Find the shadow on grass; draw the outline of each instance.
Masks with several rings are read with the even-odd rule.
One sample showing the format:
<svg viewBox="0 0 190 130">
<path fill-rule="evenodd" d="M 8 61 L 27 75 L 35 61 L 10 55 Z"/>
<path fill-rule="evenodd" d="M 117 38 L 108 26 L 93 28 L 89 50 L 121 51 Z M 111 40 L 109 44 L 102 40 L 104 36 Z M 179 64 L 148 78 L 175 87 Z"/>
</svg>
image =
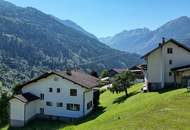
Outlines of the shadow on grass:
<svg viewBox="0 0 190 130">
<path fill-rule="evenodd" d="M 58 120 L 53 120 L 41 119 L 37 119 L 30 122 L 24 127 L 20 128 L 15 128 L 9 127 L 8 130 L 19 130 L 17 129 L 22 130 L 57 130 L 62 129 L 67 126 L 77 125 L 82 123 L 87 122 L 91 120 L 93 120 L 99 116 L 103 113 L 105 112 L 105 107 L 100 106 L 99 108 L 98 106 L 98 108 L 94 110 L 93 109 L 91 113 L 90 113 L 84 117 L 78 119 L 74 119 L 66 122 Z"/>
<path fill-rule="evenodd" d="M 89 122 L 88 121 L 96 119 L 96 118 L 105 112 L 106 107 L 100 106 L 95 109 L 90 113 L 84 117 L 81 118 L 73 122 L 73 124 L 77 125 L 85 122 Z"/>
<path fill-rule="evenodd" d="M 154 92 L 159 92 L 157 93 L 161 94 L 171 91 L 183 88 L 185 87 L 167 87 L 159 90 L 151 91 Z"/>
<path fill-rule="evenodd" d="M 113 104 L 117 103 L 118 104 L 123 103 L 126 99 L 127 101 L 127 97 L 128 98 L 135 95 L 139 93 L 140 92 L 135 92 L 137 91 L 133 92 L 132 92 L 127 95 L 128 96 L 124 95 L 123 96 L 116 98 L 113 102 Z"/>
</svg>

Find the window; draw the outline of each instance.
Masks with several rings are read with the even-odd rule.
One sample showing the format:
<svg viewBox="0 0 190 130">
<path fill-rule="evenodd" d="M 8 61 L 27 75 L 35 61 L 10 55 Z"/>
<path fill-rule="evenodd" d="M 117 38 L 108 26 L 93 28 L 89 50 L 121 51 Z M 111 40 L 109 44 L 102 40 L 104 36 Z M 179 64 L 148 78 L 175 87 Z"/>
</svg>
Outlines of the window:
<svg viewBox="0 0 190 130">
<path fill-rule="evenodd" d="M 49 88 L 49 92 L 53 92 L 53 89 L 51 88 Z"/>
<path fill-rule="evenodd" d="M 169 72 L 169 76 L 172 76 L 172 72 Z"/>
<path fill-rule="evenodd" d="M 43 100 L 44 100 L 44 94 L 42 92 L 40 95 L 40 99 Z"/>
<path fill-rule="evenodd" d="M 80 111 L 80 105 L 78 104 L 67 104 L 67 110 L 76 111 Z"/>
<path fill-rule="evenodd" d="M 63 103 L 59 102 L 55 105 L 58 107 L 63 107 Z"/>
<path fill-rule="evenodd" d="M 75 89 L 70 89 L 70 96 L 77 96 L 77 90 Z"/>
<path fill-rule="evenodd" d="M 172 60 L 169 60 L 169 64 L 171 65 L 172 64 Z"/>
<path fill-rule="evenodd" d="M 57 88 L 57 93 L 60 93 L 60 88 Z"/>
<path fill-rule="evenodd" d="M 167 48 L 167 52 L 168 54 L 172 54 L 173 52 L 173 48 Z"/>
<path fill-rule="evenodd" d="M 91 101 L 87 103 L 87 110 L 89 110 L 92 106 L 92 101 Z"/>
<path fill-rule="evenodd" d="M 53 106 L 52 103 L 53 102 L 47 101 L 46 104 L 48 106 Z"/>
</svg>

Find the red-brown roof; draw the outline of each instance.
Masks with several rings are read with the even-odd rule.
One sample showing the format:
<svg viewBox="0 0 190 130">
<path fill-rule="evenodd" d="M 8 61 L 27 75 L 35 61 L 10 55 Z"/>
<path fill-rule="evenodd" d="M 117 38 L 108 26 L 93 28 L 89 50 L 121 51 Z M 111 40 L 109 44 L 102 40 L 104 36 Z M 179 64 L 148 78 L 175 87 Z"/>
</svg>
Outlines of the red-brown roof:
<svg viewBox="0 0 190 130">
<path fill-rule="evenodd" d="M 74 71 L 76 70 L 72 71 L 71 70 L 71 74 L 69 74 L 65 71 L 54 71 L 46 73 L 45 73 L 42 75 L 30 81 L 18 86 L 19 87 L 23 87 L 31 83 L 35 82 L 39 80 L 47 77 L 53 74 L 57 75 L 63 78 L 73 82 L 74 83 L 75 83 L 83 87 L 90 89 L 98 86 L 99 84 L 99 79 L 86 73 L 79 70 Z"/>
<path fill-rule="evenodd" d="M 57 74 L 63 77 L 64 78 L 74 82 L 78 84 L 83 86 L 84 87 L 89 88 L 93 88 L 98 86 L 99 84 L 99 79 L 95 77 L 81 71 L 77 70 L 78 71 L 71 71 L 71 75 L 67 74 L 66 71 L 58 72 L 54 72 Z"/>
</svg>

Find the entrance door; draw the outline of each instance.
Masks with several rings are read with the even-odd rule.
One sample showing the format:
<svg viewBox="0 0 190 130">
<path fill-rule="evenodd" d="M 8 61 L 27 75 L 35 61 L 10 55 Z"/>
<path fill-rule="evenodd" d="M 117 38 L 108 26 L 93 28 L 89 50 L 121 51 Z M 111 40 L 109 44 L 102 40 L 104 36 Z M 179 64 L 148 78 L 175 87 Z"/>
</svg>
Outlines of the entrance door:
<svg viewBox="0 0 190 130">
<path fill-rule="evenodd" d="M 44 115 L 44 108 L 40 108 L 40 115 Z"/>
</svg>

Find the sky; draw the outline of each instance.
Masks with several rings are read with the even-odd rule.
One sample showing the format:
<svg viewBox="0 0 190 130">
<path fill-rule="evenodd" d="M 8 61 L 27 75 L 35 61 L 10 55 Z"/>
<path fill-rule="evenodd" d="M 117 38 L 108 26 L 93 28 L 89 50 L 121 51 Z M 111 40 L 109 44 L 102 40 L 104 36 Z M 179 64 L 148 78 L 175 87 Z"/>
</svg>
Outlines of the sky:
<svg viewBox="0 0 190 130">
<path fill-rule="evenodd" d="M 68 19 L 73 21 L 82 27 L 86 30 L 94 34 L 98 37 L 112 36 L 124 30 L 129 30 L 137 28 L 142 28 L 146 27 L 152 30 L 157 28 L 167 22 L 173 19 L 177 18 L 181 16 L 190 16 L 190 0 L 7 0 L 19 6 L 26 7 L 30 6 L 38 9 L 44 12 L 55 16 L 64 20 Z"/>
</svg>

